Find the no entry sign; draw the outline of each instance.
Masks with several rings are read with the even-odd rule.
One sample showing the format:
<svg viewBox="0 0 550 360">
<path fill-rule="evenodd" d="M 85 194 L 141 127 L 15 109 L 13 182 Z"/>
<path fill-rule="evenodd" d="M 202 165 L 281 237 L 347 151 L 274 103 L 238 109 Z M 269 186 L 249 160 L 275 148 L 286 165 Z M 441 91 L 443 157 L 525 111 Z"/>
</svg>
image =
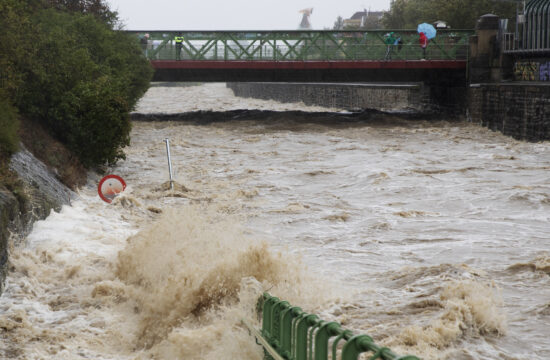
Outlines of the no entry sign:
<svg viewBox="0 0 550 360">
<path fill-rule="evenodd" d="M 115 175 L 107 175 L 99 181 L 98 189 L 98 193 L 101 199 L 110 204 L 114 198 L 125 189 L 126 185 L 125 181 L 119 176 Z"/>
</svg>

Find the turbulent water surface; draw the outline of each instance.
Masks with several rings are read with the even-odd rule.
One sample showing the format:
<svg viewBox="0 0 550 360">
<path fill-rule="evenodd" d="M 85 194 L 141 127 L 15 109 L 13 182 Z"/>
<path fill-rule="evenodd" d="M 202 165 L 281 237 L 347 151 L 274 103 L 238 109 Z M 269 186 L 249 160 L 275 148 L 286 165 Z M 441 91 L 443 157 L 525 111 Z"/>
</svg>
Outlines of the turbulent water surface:
<svg viewBox="0 0 550 360">
<path fill-rule="evenodd" d="M 255 301 L 266 290 L 328 320 L 336 320 L 348 328 L 368 334 L 397 353 L 412 353 L 427 359 L 550 359 L 550 256 L 547 251 L 550 235 L 550 143 L 523 143 L 469 123 L 440 121 L 404 120 L 390 114 L 376 114 L 364 121 L 301 121 L 291 116 L 269 120 L 241 119 L 203 124 L 187 122 L 135 122 L 126 160 L 110 171 L 125 178 L 129 188 L 109 206 L 96 196 L 97 177 L 92 177 L 73 204 L 37 223 L 24 243 L 11 248 L 11 269 L 5 294 L 0 298 L 0 357 L 8 359 L 261 359 L 262 352 L 240 324 L 241 317 L 256 321 Z M 136 109 L 141 113 L 172 113 L 206 110 L 256 109 L 322 111 L 328 109 L 236 98 L 221 83 L 188 87 L 152 87 Z M 174 190 L 169 190 L 164 138 L 170 138 L 176 183 Z"/>
</svg>

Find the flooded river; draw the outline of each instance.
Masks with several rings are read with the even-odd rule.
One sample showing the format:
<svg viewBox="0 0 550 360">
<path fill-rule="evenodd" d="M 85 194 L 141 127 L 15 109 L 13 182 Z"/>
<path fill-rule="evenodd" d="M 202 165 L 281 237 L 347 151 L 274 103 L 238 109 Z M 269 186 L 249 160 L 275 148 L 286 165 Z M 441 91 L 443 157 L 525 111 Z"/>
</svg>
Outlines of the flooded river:
<svg viewBox="0 0 550 360">
<path fill-rule="evenodd" d="M 388 114 L 374 114 L 365 121 L 325 120 L 326 114 L 308 115 L 307 121 L 290 114 L 276 119 L 240 118 L 217 122 L 134 122 L 126 159 L 109 171 L 124 177 L 129 188 L 110 205 L 101 201 L 96 192 L 98 176 L 90 175 L 89 185 L 80 190 L 79 199 L 35 225 L 27 240 L 12 249 L 5 294 L 0 299 L 0 359 L 262 359 L 261 350 L 240 323 L 240 318 L 256 319 L 255 300 L 265 290 L 327 320 L 340 321 L 346 328 L 371 335 L 379 344 L 391 347 L 397 353 L 411 353 L 426 359 L 550 359 L 550 143 L 524 143 L 469 123 L 404 119 Z M 234 97 L 222 83 L 187 87 L 152 87 L 136 108 L 139 113 L 179 113 L 202 110 L 223 111 L 239 109 L 325 111 L 340 111 Z M 169 190 L 164 138 L 170 138 L 176 185 Z"/>
</svg>

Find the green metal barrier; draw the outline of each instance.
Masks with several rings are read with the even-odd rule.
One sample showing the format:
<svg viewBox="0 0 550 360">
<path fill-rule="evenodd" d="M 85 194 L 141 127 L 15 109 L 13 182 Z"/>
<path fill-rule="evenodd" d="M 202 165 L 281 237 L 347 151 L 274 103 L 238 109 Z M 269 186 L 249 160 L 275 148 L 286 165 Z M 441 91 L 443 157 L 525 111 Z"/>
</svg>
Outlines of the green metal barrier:
<svg viewBox="0 0 550 360">
<path fill-rule="evenodd" d="M 377 346 L 369 335 L 354 335 L 351 331 L 342 329 L 338 322 L 327 322 L 320 319 L 316 315 L 305 313 L 301 308 L 292 306 L 287 302 L 265 293 L 259 302 L 262 309 L 262 332 L 255 335 L 264 347 L 265 360 L 279 359 L 294 360 L 328 360 L 329 352 L 329 344 L 332 348 L 332 360 L 336 360 L 340 354 L 340 360 L 357 360 L 360 354 L 367 353 L 369 360 L 419 360 L 418 357 L 409 355 L 399 356 L 393 353 L 389 348 Z M 339 344 L 345 340 L 343 347 L 339 351 Z M 250 324 L 244 323 L 253 331 Z"/>
<path fill-rule="evenodd" d="M 369 60 L 384 60 L 387 47 L 384 41 L 384 35 L 390 31 L 394 31 L 402 40 L 402 46 L 392 45 L 391 60 L 418 60 L 422 58 L 422 51 L 418 43 L 419 36 L 416 30 L 373 30 L 365 31 L 348 30 L 298 31 L 127 31 L 140 38 L 149 33 L 148 47 L 143 51 L 149 59 L 156 60 L 243 61 L 346 61 Z M 436 37 L 430 41 L 427 51 L 427 60 L 466 60 L 468 55 L 468 38 L 474 34 L 473 30 L 439 30 Z M 184 40 L 180 50 L 175 46 L 175 36 L 182 36 Z M 181 54 L 175 54 L 178 49 Z"/>
</svg>

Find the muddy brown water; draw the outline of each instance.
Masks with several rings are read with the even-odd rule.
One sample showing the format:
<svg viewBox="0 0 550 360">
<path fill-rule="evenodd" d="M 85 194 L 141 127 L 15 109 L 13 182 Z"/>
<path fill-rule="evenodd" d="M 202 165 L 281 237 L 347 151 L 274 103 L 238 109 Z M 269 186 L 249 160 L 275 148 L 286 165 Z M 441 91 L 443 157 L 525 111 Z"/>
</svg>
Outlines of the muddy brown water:
<svg viewBox="0 0 550 360">
<path fill-rule="evenodd" d="M 142 113 L 178 113 L 205 110 L 220 112 L 242 109 L 308 112 L 307 121 L 293 113 L 272 120 L 251 116 L 205 123 L 178 121 L 134 122 L 131 146 L 126 149 L 127 158 L 110 171 L 124 177 L 129 188 L 109 206 L 96 196 L 97 177 L 92 176 L 72 205 L 38 223 L 24 243 L 12 248 L 6 292 L 0 299 L 0 357 L 8 359 L 261 359 L 261 351 L 240 324 L 241 317 L 255 320 L 255 299 L 265 290 L 326 319 L 338 321 L 348 328 L 368 334 L 398 353 L 410 353 L 429 359 L 550 359 L 550 256 L 548 252 L 550 233 L 550 143 L 524 143 L 469 123 L 404 118 L 389 114 L 375 114 L 364 120 L 327 120 L 327 109 L 233 97 L 222 83 L 189 87 L 152 87 L 135 111 Z M 169 191 L 164 139 L 170 138 L 176 185 Z"/>
</svg>

